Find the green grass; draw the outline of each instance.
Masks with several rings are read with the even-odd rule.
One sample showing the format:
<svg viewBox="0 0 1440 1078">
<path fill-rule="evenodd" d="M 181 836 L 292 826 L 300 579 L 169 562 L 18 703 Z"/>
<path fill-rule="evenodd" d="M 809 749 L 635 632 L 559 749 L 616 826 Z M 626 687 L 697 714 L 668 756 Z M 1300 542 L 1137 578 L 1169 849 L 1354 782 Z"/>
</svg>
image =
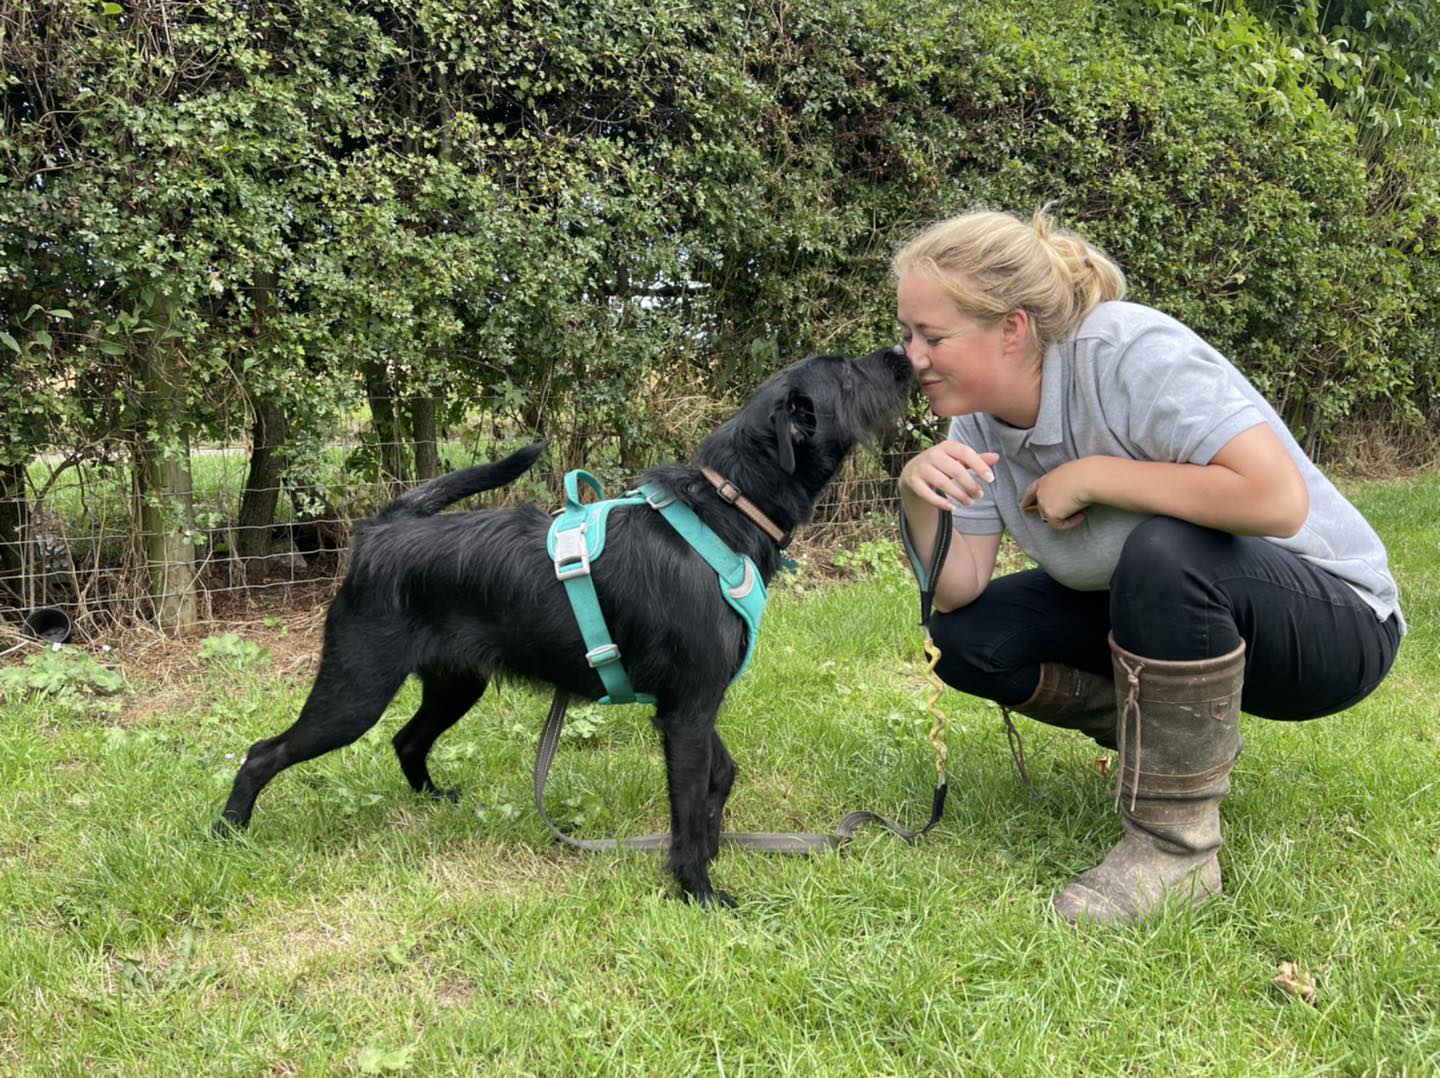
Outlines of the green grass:
<svg viewBox="0 0 1440 1078">
<path fill-rule="evenodd" d="M 434 773 L 466 792 L 460 805 L 434 805 L 408 793 L 387 739 L 418 698 L 410 685 L 375 731 L 356 745 L 286 773 L 263 795 L 248 836 L 223 844 L 207 837 L 245 746 L 291 721 L 306 685 L 277 678 L 244 647 L 211 645 L 211 673 L 156 713 L 12 702 L 0 728 L 0 1073 L 457 1073 L 1021 1073 L 1426 1074 L 1440 1068 L 1440 556 L 1440 476 L 1357 488 L 1352 494 L 1388 541 L 1412 628 L 1394 673 L 1375 695 L 1344 715 L 1301 726 L 1244 719 L 1247 744 L 1226 809 L 1225 896 L 1199 912 L 1171 910 L 1146 928 L 1072 930 L 1049 912 L 1052 891 L 1103 855 L 1119 832 L 1091 754 L 1075 736 L 1025 723 L 1034 797 L 1013 774 L 997 712 L 948 694 L 951 799 L 944 825 L 916 847 L 870 831 L 841 854 L 785 859 L 727 850 L 715 865 L 716 882 L 742 899 L 739 910 L 711 914 L 676 902 L 658 856 L 573 854 L 554 847 L 529 804 L 529 769 L 545 699 L 513 688 L 496 692 L 437 746 Z M 865 806 L 918 823 L 927 815 L 934 761 L 925 742 L 914 594 L 885 567 L 870 581 L 822 589 L 787 586 L 775 597 L 753 668 L 731 695 L 720 726 L 742 767 L 728 825 L 742 830 L 827 829 L 847 810 Z M 583 711 L 558 760 L 549 804 L 591 836 L 664 827 L 663 771 L 644 708 Z M 1315 976 L 1313 1005 L 1283 994 L 1270 983 L 1284 960 Z"/>
</svg>

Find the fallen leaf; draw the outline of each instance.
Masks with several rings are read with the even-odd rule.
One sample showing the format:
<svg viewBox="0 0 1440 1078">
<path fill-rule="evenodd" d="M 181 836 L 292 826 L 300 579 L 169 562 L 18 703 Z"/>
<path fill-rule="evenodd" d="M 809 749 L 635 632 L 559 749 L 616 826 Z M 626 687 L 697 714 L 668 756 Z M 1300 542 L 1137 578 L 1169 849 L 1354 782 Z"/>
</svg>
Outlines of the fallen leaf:
<svg viewBox="0 0 1440 1078">
<path fill-rule="evenodd" d="M 1271 982 L 1286 993 L 1300 998 L 1307 1003 L 1314 1003 L 1316 996 L 1316 986 L 1314 978 L 1310 973 L 1302 971 L 1292 962 L 1280 962 L 1278 973 Z"/>
<path fill-rule="evenodd" d="M 1113 764 L 1112 758 L 1108 755 L 1094 759 L 1094 765 L 1098 773 L 1103 777 L 1108 777 L 1112 770 Z"/>
</svg>

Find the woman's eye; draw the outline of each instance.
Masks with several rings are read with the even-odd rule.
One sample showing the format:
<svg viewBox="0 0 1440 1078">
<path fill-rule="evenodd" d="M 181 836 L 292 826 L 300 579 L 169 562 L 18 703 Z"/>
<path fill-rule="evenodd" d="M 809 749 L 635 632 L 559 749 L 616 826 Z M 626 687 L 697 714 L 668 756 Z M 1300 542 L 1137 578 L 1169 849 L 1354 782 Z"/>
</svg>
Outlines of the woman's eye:
<svg viewBox="0 0 1440 1078">
<path fill-rule="evenodd" d="M 943 337 L 935 336 L 937 337 L 927 337 L 926 340 L 927 344 L 932 347 L 936 346 L 943 341 Z"/>
</svg>

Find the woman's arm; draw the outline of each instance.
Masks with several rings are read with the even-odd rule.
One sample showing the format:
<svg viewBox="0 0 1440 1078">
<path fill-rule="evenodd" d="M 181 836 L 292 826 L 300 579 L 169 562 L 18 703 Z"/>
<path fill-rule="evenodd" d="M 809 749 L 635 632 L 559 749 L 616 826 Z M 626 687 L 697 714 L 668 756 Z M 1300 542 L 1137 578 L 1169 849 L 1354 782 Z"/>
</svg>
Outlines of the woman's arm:
<svg viewBox="0 0 1440 1078">
<path fill-rule="evenodd" d="M 1309 514 L 1309 498 L 1305 482 L 1281 439 L 1263 422 L 1232 438 L 1207 465 L 1149 462 L 1099 456 L 1084 457 L 1061 466 L 1034 483 L 1022 499 L 1022 508 L 1036 508 L 1052 526 L 1062 529 L 1078 525 L 1087 505 L 1100 504 L 1135 512 L 1168 516 L 1235 534 L 1287 538 L 1299 532 Z"/>
<path fill-rule="evenodd" d="M 967 506 L 984 495 L 977 475 L 992 480 L 991 466 L 998 461 L 998 454 L 977 452 L 963 443 L 946 440 L 915 456 L 902 471 L 899 484 L 902 506 L 913 542 L 922 559 L 927 561 L 936 541 L 942 517 L 937 509 L 946 511 L 945 521 L 948 527 L 951 496 Z M 934 586 L 934 607 L 944 613 L 970 603 L 984 590 L 994 572 L 1001 535 L 974 535 L 961 533 L 951 547 Z"/>
</svg>

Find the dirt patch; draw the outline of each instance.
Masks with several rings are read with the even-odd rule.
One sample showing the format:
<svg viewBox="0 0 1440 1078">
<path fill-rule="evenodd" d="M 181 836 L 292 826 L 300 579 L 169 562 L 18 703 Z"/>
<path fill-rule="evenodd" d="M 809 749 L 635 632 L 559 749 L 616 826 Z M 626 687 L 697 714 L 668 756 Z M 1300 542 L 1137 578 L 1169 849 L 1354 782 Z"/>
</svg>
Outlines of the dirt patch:
<svg viewBox="0 0 1440 1078">
<path fill-rule="evenodd" d="M 223 964 L 242 978 L 274 977 L 288 979 L 313 973 L 316 969 L 337 961 L 340 966 L 348 968 L 360 964 L 360 950 L 378 947 L 374 934 L 367 929 L 353 931 L 355 925 L 338 923 L 347 913 L 342 909 L 328 909 L 322 914 L 297 908 L 283 912 L 283 920 L 269 925 L 257 925 L 247 929 L 243 939 L 216 940 L 217 951 L 229 947 Z M 356 940 L 365 940 L 363 947 Z"/>
<path fill-rule="evenodd" d="M 107 652 L 93 649 L 99 658 L 122 671 L 133 688 L 120 718 L 125 725 L 142 725 L 154 716 L 181 713 L 193 707 L 199 695 L 213 690 L 218 669 L 215 664 L 199 657 L 206 638 L 232 635 L 266 650 L 269 658 L 264 668 L 267 678 L 306 682 L 314 675 L 321 648 L 326 607 L 307 598 L 287 609 L 274 604 L 264 615 L 204 624 L 200 632 L 176 638 L 142 626 L 117 631 Z"/>
<path fill-rule="evenodd" d="M 473 855 L 457 850 L 450 850 L 429 860 L 422 870 L 425 876 L 440 888 L 448 898 L 478 895 L 516 894 L 530 891 L 539 886 L 550 888 L 558 881 L 573 874 L 573 861 L 562 855 L 545 856 L 510 845 L 500 848 L 487 846 Z"/>
<path fill-rule="evenodd" d="M 474 983 L 466 979 L 458 977 L 449 977 L 436 984 L 433 991 L 436 1002 L 443 1008 L 469 1008 L 474 1002 L 476 989 Z"/>
<path fill-rule="evenodd" d="M 0 1033 L 0 1069 L 7 1073 L 19 1073 L 22 1068 L 22 1059 L 19 1047 L 18 1034 Z"/>
</svg>

